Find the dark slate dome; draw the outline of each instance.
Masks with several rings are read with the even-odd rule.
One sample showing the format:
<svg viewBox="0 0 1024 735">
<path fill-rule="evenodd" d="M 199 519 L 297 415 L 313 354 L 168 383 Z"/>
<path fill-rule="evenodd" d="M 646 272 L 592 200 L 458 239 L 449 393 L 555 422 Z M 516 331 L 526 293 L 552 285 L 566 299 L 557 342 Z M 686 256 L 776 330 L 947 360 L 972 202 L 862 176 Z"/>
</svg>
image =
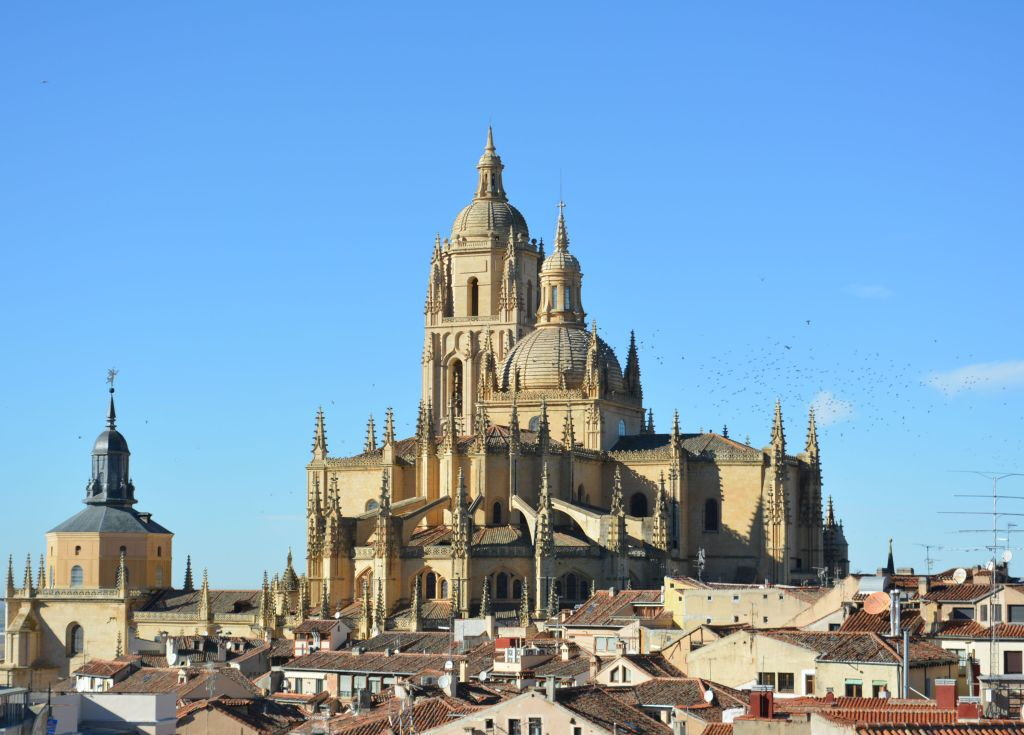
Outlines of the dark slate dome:
<svg viewBox="0 0 1024 735">
<path fill-rule="evenodd" d="M 112 452 L 130 453 L 127 443 L 123 435 L 115 429 L 108 429 L 101 432 L 94 443 L 93 452 L 94 455 L 101 454 L 108 454 Z"/>
</svg>

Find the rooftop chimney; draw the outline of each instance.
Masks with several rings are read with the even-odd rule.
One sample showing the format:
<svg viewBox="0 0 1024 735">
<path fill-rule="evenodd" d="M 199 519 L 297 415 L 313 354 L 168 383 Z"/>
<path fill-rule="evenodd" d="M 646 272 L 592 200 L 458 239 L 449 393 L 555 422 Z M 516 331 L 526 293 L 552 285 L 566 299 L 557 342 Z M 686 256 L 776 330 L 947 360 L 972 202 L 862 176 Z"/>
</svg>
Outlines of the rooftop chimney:
<svg viewBox="0 0 1024 735">
<path fill-rule="evenodd" d="M 956 709 L 957 702 L 956 691 L 956 679 L 935 679 L 935 697 L 938 709 L 945 710 L 952 710 Z"/>
<path fill-rule="evenodd" d="M 774 691 L 772 686 L 768 685 L 756 685 L 751 689 L 750 700 L 750 716 L 759 719 L 774 719 Z"/>
<path fill-rule="evenodd" d="M 555 677 L 550 675 L 546 677 L 545 684 L 545 697 L 550 702 L 555 702 Z"/>
<path fill-rule="evenodd" d="M 611 598 L 615 596 L 616 594 L 616 587 L 612 586 L 608 588 L 608 596 Z"/>
</svg>

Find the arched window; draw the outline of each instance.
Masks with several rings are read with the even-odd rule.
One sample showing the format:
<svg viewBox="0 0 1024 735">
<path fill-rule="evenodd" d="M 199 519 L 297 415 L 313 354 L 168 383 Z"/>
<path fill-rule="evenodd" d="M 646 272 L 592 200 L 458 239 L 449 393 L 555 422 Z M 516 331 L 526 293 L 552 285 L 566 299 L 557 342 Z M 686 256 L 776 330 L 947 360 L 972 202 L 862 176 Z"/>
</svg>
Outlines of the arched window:
<svg viewBox="0 0 1024 735">
<path fill-rule="evenodd" d="M 527 312 L 527 317 L 532 318 L 534 314 L 534 310 L 535 304 L 534 305 L 533 286 L 532 281 L 528 281 L 526 292 L 527 296 L 526 300 Z"/>
<path fill-rule="evenodd" d="M 641 492 L 635 492 L 630 499 L 630 515 L 636 517 L 646 517 L 648 514 L 648 504 L 646 495 Z"/>
<path fill-rule="evenodd" d="M 449 585 L 447 580 L 442 580 L 440 587 L 440 599 L 449 599 Z"/>
<path fill-rule="evenodd" d="M 455 412 L 457 416 L 462 416 L 463 406 L 462 396 L 463 392 L 463 367 L 462 362 L 458 360 L 454 360 L 452 365 L 451 394 L 455 407 Z"/>
<path fill-rule="evenodd" d="M 68 626 L 66 645 L 69 656 L 74 656 L 80 654 L 84 651 L 84 631 L 81 626 L 76 623 L 73 623 Z"/>
<path fill-rule="evenodd" d="M 477 278 L 472 277 L 468 280 L 467 287 L 468 316 L 479 316 L 479 287 Z"/>
<path fill-rule="evenodd" d="M 552 308 L 557 310 L 558 304 L 558 286 L 552 286 L 551 291 L 551 301 L 549 305 L 549 312 Z"/>
<path fill-rule="evenodd" d="M 74 549 L 74 555 L 76 556 L 80 555 L 81 551 L 81 546 L 77 545 L 76 545 Z"/>
<path fill-rule="evenodd" d="M 119 549 L 120 554 L 125 555 L 126 555 L 127 551 L 126 546 L 122 545 Z"/>
<path fill-rule="evenodd" d="M 566 599 L 572 601 L 578 599 L 578 581 L 576 575 L 572 573 L 568 573 L 565 578 L 565 584 L 564 586 Z"/>
<path fill-rule="evenodd" d="M 427 599 L 437 599 L 437 576 L 432 572 L 428 572 L 425 577 L 425 582 L 424 597 Z"/>
<path fill-rule="evenodd" d="M 157 557 L 162 557 L 162 548 L 163 547 L 159 546 L 157 548 Z"/>
<path fill-rule="evenodd" d="M 371 499 L 366 502 L 364 507 L 366 512 L 371 511 L 379 509 L 379 504 L 377 500 Z"/>
<path fill-rule="evenodd" d="M 564 286 L 565 301 L 564 308 L 566 311 L 570 311 L 572 308 L 572 291 L 571 286 Z"/>
<path fill-rule="evenodd" d="M 82 567 L 78 565 L 74 565 L 71 569 L 70 578 L 70 587 L 75 588 L 82 587 L 84 582 L 84 576 Z"/>
<path fill-rule="evenodd" d="M 158 565 L 155 569 L 155 577 L 154 579 L 156 587 L 163 587 L 163 571 L 162 567 Z"/>
<path fill-rule="evenodd" d="M 522 596 L 522 581 L 517 579 L 513 581 L 512 590 L 512 599 L 520 599 Z"/>
<path fill-rule="evenodd" d="M 711 498 L 705 501 L 704 512 L 704 530 L 707 532 L 718 532 L 720 517 L 718 503 L 716 499 Z"/>
<path fill-rule="evenodd" d="M 528 425 L 529 431 L 536 433 L 539 432 L 540 426 L 541 416 L 534 416 L 529 419 Z"/>
<path fill-rule="evenodd" d="M 492 512 L 492 525 L 501 525 L 503 521 L 502 509 L 502 505 L 499 501 L 495 501 L 493 505 Z"/>
<path fill-rule="evenodd" d="M 624 420 L 620 419 L 618 422 L 618 436 L 622 437 L 626 435 L 626 425 Z"/>
<path fill-rule="evenodd" d="M 502 572 L 497 575 L 496 582 L 496 599 L 508 599 L 509 587 L 509 576 L 504 572 Z"/>
</svg>

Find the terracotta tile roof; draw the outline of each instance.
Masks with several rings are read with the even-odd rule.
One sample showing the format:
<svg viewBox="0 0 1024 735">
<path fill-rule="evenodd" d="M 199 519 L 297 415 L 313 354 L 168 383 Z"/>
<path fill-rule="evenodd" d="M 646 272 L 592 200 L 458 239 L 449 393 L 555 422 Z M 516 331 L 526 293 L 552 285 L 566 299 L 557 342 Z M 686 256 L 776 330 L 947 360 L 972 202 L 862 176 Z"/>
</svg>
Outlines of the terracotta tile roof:
<svg viewBox="0 0 1024 735">
<path fill-rule="evenodd" d="M 311 733 L 315 727 L 322 727 L 332 735 L 384 735 L 391 732 L 391 720 L 397 713 L 397 709 L 389 704 L 390 698 L 387 704 L 376 706 L 368 712 L 355 715 L 350 712 L 331 718 L 325 722 L 307 722 L 295 728 L 290 732 L 306 734 Z M 417 699 L 412 710 L 412 731 L 421 732 L 452 722 L 455 717 L 464 716 L 481 709 L 481 707 L 459 699 L 439 695 Z"/>
<path fill-rule="evenodd" d="M 450 633 L 429 631 L 419 632 L 389 631 L 357 643 L 367 652 L 380 652 L 385 650 L 398 648 L 401 652 L 414 653 L 446 653 L 452 650 L 452 637 Z"/>
<path fill-rule="evenodd" d="M 859 610 L 844 621 L 840 628 L 840 632 L 867 632 L 883 634 L 888 634 L 890 627 L 889 613 L 885 612 L 873 615 L 863 610 Z M 908 629 L 913 633 L 918 634 L 924 626 L 924 622 L 918 613 L 905 611 L 901 615 L 900 630 Z"/>
<path fill-rule="evenodd" d="M 408 544 L 410 546 L 429 546 L 449 541 L 452 533 L 451 527 L 439 525 L 417 530 L 413 532 Z"/>
<path fill-rule="evenodd" d="M 475 530 L 472 543 L 475 545 L 516 545 L 528 543 L 525 539 L 522 529 L 512 526 L 487 526 L 489 527 L 479 528 Z"/>
<path fill-rule="evenodd" d="M 647 673 L 653 676 L 664 677 L 681 677 L 686 675 L 670 662 L 660 653 L 652 653 L 650 654 L 628 654 L 623 657 L 640 668 Z"/>
<path fill-rule="evenodd" d="M 989 596 L 993 590 L 989 584 L 965 584 L 958 585 L 955 584 L 934 589 L 924 595 L 924 599 L 936 602 L 973 602 Z M 1002 588 L 998 585 L 996 591 Z"/>
<path fill-rule="evenodd" d="M 697 678 L 677 677 L 659 677 L 630 688 L 610 688 L 605 691 L 631 704 L 647 707 L 675 707 L 689 710 L 693 715 L 705 721 L 721 721 L 723 709 L 746 708 L 748 697 L 745 693 L 727 686 Z M 709 689 L 714 697 L 710 703 L 703 698 Z"/>
<path fill-rule="evenodd" d="M 201 700 L 188 704 L 177 711 L 178 725 L 186 724 L 195 712 L 203 710 L 216 711 L 260 733 L 269 734 L 287 731 L 292 726 L 306 721 L 306 715 L 296 706 L 277 702 L 268 699 L 252 700 L 243 700 L 223 698 L 218 698 L 211 700 Z"/>
<path fill-rule="evenodd" d="M 636 617 L 632 606 L 639 603 L 657 603 L 661 598 L 661 590 L 627 590 L 619 591 L 612 597 L 607 590 L 599 590 L 564 621 L 565 626 L 620 626 L 629 623 L 624 618 Z"/>
<path fill-rule="evenodd" d="M 201 594 L 201 590 L 188 591 L 180 590 L 167 590 L 155 594 L 139 611 L 144 612 L 170 612 L 194 614 L 198 612 Z M 254 612 L 258 610 L 262 590 L 209 590 L 211 613 L 237 613 Z"/>
<path fill-rule="evenodd" d="M 1024 732 L 1024 723 L 1017 721 L 984 721 L 979 723 L 923 724 L 858 724 L 856 730 L 859 735 L 1015 735 Z"/>
<path fill-rule="evenodd" d="M 380 652 L 355 653 L 352 649 L 341 651 L 317 651 L 290 661 L 284 667 L 289 670 L 297 670 L 356 673 L 383 673 L 413 675 L 425 669 L 443 669 L 445 663 L 450 657 L 445 654 L 402 653 L 391 655 Z"/>
<path fill-rule="evenodd" d="M 258 696 L 262 693 L 237 669 L 225 667 L 211 670 L 203 669 L 155 668 L 144 668 L 135 672 L 123 680 L 113 685 L 108 691 L 112 693 L 174 693 L 179 699 L 206 683 L 211 676 L 231 679 L 254 697 Z M 187 678 L 184 683 L 180 683 L 180 675 L 184 671 Z"/>
<path fill-rule="evenodd" d="M 844 662 L 898 664 L 901 659 L 894 644 L 873 633 L 847 632 L 818 632 L 791 630 L 764 630 L 756 633 L 808 649 L 818 653 L 816 660 L 830 662 Z M 912 640 L 910 650 L 911 665 L 954 663 L 958 660 L 956 656 L 938 646 L 922 640 Z"/>
<path fill-rule="evenodd" d="M 330 633 L 339 621 L 335 619 L 328 618 L 326 619 L 307 619 L 294 628 L 293 633 L 297 635 L 302 635 L 316 632 L 322 635 Z"/>
<path fill-rule="evenodd" d="M 983 625 L 973 620 L 950 620 L 942 623 L 935 635 L 941 638 L 949 637 L 978 639 L 991 637 L 992 631 L 991 627 Z M 1018 624 L 997 624 L 995 628 L 996 637 L 1002 639 L 1024 639 L 1024 625 Z"/>
<path fill-rule="evenodd" d="M 115 676 L 131 666 L 131 662 L 118 660 L 112 661 L 95 659 L 88 662 L 74 671 L 73 674 L 77 676 L 81 676 L 104 677 L 109 678 Z"/>
<path fill-rule="evenodd" d="M 705 727 L 700 735 L 733 735 L 733 725 L 730 723 L 708 723 Z"/>
<path fill-rule="evenodd" d="M 555 701 L 609 732 L 616 732 L 631 735 L 671 735 L 671 728 L 649 716 L 641 710 L 613 696 L 604 689 L 594 686 L 584 686 L 556 689 Z"/>
<path fill-rule="evenodd" d="M 280 659 L 285 658 L 289 659 L 294 657 L 294 641 L 290 639 L 282 639 L 274 639 L 271 644 L 269 655 L 271 659 Z"/>
</svg>

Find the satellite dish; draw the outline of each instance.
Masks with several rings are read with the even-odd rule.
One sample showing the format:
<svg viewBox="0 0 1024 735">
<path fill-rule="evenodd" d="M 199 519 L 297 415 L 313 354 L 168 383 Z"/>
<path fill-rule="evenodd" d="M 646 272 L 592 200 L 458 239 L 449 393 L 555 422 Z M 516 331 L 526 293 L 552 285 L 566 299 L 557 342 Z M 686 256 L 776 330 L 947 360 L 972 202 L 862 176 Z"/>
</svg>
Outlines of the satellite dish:
<svg viewBox="0 0 1024 735">
<path fill-rule="evenodd" d="M 438 686 L 442 688 L 442 689 L 448 687 L 450 683 L 450 676 L 446 674 L 438 678 Z"/>
<path fill-rule="evenodd" d="M 989 560 L 986 564 L 986 569 L 989 571 L 994 571 L 995 565 L 994 561 Z"/>
<path fill-rule="evenodd" d="M 1013 559 L 1013 555 L 1011 550 L 1008 549 L 1003 552 L 1002 556 L 1002 560 L 1004 563 L 1008 563 Z"/>
<path fill-rule="evenodd" d="M 891 599 L 888 593 L 881 591 L 877 591 L 870 594 L 865 600 L 863 606 L 864 611 L 871 615 L 875 615 L 880 614 L 889 610 L 891 603 Z"/>
<path fill-rule="evenodd" d="M 478 677 L 481 682 L 485 682 L 489 679 L 489 675 L 487 670 L 484 670 L 480 672 Z"/>
<path fill-rule="evenodd" d="M 954 582 L 959 585 L 964 583 L 967 579 L 967 571 L 963 568 L 957 568 L 954 572 L 952 576 Z"/>
<path fill-rule="evenodd" d="M 713 703 L 714 697 L 714 692 L 710 688 L 705 690 L 703 697 L 704 701 L 709 704 Z"/>
</svg>

